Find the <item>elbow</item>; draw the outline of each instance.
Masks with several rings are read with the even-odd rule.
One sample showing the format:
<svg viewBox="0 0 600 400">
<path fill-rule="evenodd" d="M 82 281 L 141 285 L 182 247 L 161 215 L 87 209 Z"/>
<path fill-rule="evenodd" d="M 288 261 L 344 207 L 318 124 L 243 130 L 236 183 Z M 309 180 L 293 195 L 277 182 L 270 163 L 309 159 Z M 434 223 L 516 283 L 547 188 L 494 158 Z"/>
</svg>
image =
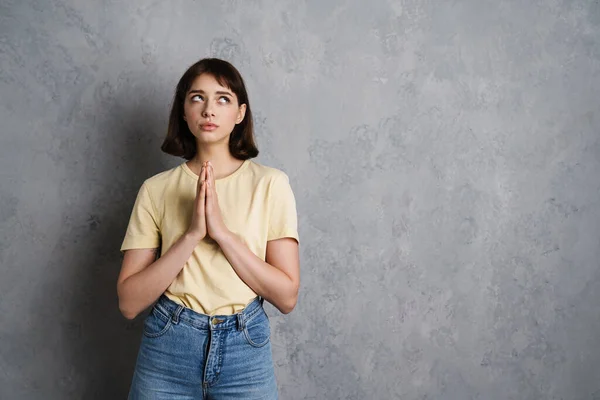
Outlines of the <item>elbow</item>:
<svg viewBox="0 0 600 400">
<path fill-rule="evenodd" d="M 277 307 L 279 311 L 283 314 L 288 314 L 292 312 L 296 306 L 298 297 L 297 293 L 293 296 L 292 296 L 284 301 Z"/>
<path fill-rule="evenodd" d="M 117 284 L 117 291 L 119 303 L 119 311 L 126 319 L 131 320 L 135 319 L 139 313 L 139 312 L 133 309 L 124 298 L 122 284 Z"/>
<path fill-rule="evenodd" d="M 284 314 L 288 314 L 292 312 L 295 308 L 297 304 L 299 289 L 299 282 L 293 282 L 292 289 L 291 287 L 291 292 L 287 297 L 281 301 L 280 307 L 278 307 L 279 311 Z"/>
<path fill-rule="evenodd" d="M 281 307 L 283 308 L 279 308 L 279 310 L 281 313 L 286 315 L 292 312 L 294 308 L 295 307 Z"/>
<path fill-rule="evenodd" d="M 124 301 L 119 301 L 119 309 L 121 313 L 126 319 L 131 320 L 135 319 L 138 314 L 139 313 L 135 311 L 126 306 L 123 302 Z"/>
<path fill-rule="evenodd" d="M 130 320 L 132 320 L 136 318 L 138 314 L 134 312 L 130 311 L 120 307 L 121 314 L 127 319 Z"/>
</svg>

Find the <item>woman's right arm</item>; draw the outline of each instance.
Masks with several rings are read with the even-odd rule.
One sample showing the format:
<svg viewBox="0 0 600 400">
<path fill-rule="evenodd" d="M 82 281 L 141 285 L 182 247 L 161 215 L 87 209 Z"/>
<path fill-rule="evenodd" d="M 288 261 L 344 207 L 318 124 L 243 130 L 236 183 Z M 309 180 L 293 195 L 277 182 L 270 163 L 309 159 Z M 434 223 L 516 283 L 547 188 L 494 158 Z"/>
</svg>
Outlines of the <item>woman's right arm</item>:
<svg viewBox="0 0 600 400">
<path fill-rule="evenodd" d="M 117 291 L 119 299 L 119 309 L 126 318 L 132 319 L 158 299 L 170 285 L 182 269 L 198 244 L 206 235 L 205 199 L 206 195 L 206 171 L 203 165 L 198 181 L 196 196 L 190 227 L 160 258 L 156 259 L 156 249 L 136 249 L 126 250 L 117 283 Z"/>
<path fill-rule="evenodd" d="M 160 296 L 169 286 L 183 268 L 201 238 L 196 234 L 187 232 L 163 255 L 155 261 L 157 249 L 138 249 L 126 250 L 117 284 L 117 291 L 119 299 L 119 308 L 122 314 L 128 319 L 132 319 L 157 300 Z"/>
</svg>

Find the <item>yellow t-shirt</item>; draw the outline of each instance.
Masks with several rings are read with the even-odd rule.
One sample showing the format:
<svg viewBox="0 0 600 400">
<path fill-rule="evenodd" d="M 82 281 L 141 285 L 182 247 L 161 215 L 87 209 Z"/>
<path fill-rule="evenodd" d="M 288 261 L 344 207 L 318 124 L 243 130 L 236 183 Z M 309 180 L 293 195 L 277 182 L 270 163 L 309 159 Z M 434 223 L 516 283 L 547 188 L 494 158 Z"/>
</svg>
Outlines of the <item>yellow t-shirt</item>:
<svg viewBox="0 0 600 400">
<path fill-rule="evenodd" d="M 240 237 L 254 254 L 265 261 L 267 241 L 287 237 L 298 240 L 296 202 L 287 175 L 278 169 L 261 165 L 246 159 L 237 170 L 228 176 L 214 181 L 224 222 L 229 229 Z M 129 222 L 121 250 L 145 248 L 161 248 L 161 256 L 189 229 L 196 193 L 198 177 L 184 162 L 176 167 L 158 174 L 144 181 L 138 193 Z M 196 247 L 181 271 L 165 292 L 166 296 L 178 303 L 201 313 L 211 315 L 231 315 L 243 309 L 257 294 L 240 279 L 216 242 L 207 236 Z"/>
</svg>

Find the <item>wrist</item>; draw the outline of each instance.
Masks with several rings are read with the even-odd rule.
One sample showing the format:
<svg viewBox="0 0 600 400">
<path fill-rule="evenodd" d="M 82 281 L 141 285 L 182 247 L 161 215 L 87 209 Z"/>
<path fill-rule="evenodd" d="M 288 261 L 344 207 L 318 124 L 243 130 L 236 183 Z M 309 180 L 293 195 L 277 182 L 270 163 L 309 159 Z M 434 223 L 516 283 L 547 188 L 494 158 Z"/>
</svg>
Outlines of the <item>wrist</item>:
<svg viewBox="0 0 600 400">
<path fill-rule="evenodd" d="M 220 246 L 225 243 L 229 242 L 234 236 L 233 232 L 232 232 L 228 229 L 227 228 L 224 232 L 213 238 Z"/>
<path fill-rule="evenodd" d="M 188 230 L 188 231 L 185 232 L 183 236 L 184 240 L 189 241 L 193 241 L 197 243 L 201 241 L 204 237 L 204 235 L 200 234 L 200 233 Z"/>
</svg>

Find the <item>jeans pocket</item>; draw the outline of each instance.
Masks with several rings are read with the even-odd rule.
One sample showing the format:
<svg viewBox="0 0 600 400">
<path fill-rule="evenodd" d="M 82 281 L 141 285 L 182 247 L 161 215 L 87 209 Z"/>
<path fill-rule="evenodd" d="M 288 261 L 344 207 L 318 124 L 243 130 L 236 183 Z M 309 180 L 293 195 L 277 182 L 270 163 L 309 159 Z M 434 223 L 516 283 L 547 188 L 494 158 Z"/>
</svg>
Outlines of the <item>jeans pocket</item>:
<svg viewBox="0 0 600 400">
<path fill-rule="evenodd" d="M 146 318 L 144 323 L 143 334 L 147 337 L 151 338 L 155 338 L 159 337 L 163 335 L 168 331 L 172 324 L 172 319 L 158 311 L 154 306 L 152 311 Z"/>
<path fill-rule="evenodd" d="M 254 347 L 263 347 L 269 342 L 270 338 L 270 326 L 268 318 L 266 314 L 262 313 L 262 314 L 247 322 L 244 328 L 243 332 L 247 342 Z"/>
</svg>

